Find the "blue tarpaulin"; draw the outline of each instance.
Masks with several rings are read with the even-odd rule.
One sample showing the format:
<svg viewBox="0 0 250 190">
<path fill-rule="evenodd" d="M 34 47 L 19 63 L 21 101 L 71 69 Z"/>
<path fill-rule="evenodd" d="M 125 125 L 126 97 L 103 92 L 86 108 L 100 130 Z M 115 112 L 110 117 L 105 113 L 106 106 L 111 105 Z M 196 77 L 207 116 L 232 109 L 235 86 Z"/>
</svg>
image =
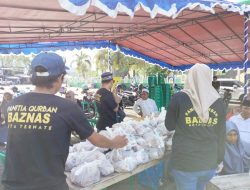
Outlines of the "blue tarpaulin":
<svg viewBox="0 0 250 190">
<path fill-rule="evenodd" d="M 173 66 L 167 63 L 162 61 L 145 55 L 141 53 L 125 47 L 119 46 L 109 41 L 99 41 L 91 42 L 93 41 L 88 42 L 84 41 L 86 42 L 53 42 L 25 44 L 0 44 L 0 53 L 3 54 L 20 54 L 22 53 L 28 55 L 34 53 L 32 54 L 37 54 L 41 52 L 49 51 L 66 50 L 72 50 L 77 49 L 79 50 L 83 48 L 93 49 L 97 49 L 108 48 L 114 50 L 112 51 L 117 51 L 119 48 L 119 51 L 128 56 L 129 56 L 144 60 L 147 62 L 161 66 L 162 68 L 166 68 L 170 70 L 175 70 L 184 71 L 189 69 L 193 66 L 191 65 Z M 215 63 L 208 64 L 210 68 L 217 70 L 243 68 L 243 66 L 242 62 L 224 62 L 226 63 L 213 64 Z"/>
</svg>

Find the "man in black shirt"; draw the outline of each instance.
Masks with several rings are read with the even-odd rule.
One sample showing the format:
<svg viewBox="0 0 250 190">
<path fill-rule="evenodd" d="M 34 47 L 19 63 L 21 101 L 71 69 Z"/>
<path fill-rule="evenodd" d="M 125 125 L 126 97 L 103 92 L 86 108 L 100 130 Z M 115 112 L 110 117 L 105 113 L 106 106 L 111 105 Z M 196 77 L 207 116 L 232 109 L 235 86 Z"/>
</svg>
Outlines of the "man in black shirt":
<svg viewBox="0 0 250 190">
<path fill-rule="evenodd" d="M 106 72 L 101 75 L 102 80 L 102 88 L 98 90 L 95 96 L 96 104 L 97 102 L 97 107 L 99 114 L 99 118 L 97 124 L 97 129 L 100 130 L 105 130 L 106 127 L 112 127 L 113 124 L 117 123 L 117 121 L 116 114 L 119 108 L 119 104 L 121 100 L 116 94 L 111 92 L 111 89 L 113 85 L 113 77 L 112 73 L 108 72 Z"/>
<path fill-rule="evenodd" d="M 217 81 L 217 76 L 214 76 L 213 78 L 212 85 L 216 90 L 218 93 L 220 89 L 220 83 L 221 82 Z"/>
<path fill-rule="evenodd" d="M 8 105 L 6 118 L 9 130 L 7 146 L 5 168 L 2 180 L 3 185 L 5 190 L 69 190 L 64 175 L 65 164 L 68 154 L 70 142 L 70 136 L 72 130 L 76 131 L 82 139 L 87 139 L 96 146 L 110 148 L 117 148 L 122 147 L 127 144 L 127 138 L 120 136 L 110 140 L 94 132 L 79 106 L 73 102 L 54 95 L 60 90 L 62 85 L 64 76 L 66 73 L 66 67 L 61 57 L 53 53 L 41 53 L 32 60 L 32 83 L 36 86 L 33 92 L 17 97 Z"/>
</svg>

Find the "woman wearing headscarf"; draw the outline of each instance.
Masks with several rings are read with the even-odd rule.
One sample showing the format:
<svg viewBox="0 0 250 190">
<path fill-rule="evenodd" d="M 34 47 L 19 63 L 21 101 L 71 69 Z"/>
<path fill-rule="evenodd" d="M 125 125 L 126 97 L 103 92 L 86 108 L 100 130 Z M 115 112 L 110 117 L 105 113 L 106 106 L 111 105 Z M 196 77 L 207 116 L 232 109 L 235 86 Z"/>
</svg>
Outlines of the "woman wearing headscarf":
<svg viewBox="0 0 250 190">
<path fill-rule="evenodd" d="M 223 167 L 222 174 L 226 174 L 226 175 L 230 174 L 234 174 L 243 173 L 250 168 L 248 164 L 250 159 L 247 156 L 241 142 L 239 131 L 237 127 L 232 121 L 228 121 L 226 124 L 226 143 L 225 154 L 223 163 Z"/>
<path fill-rule="evenodd" d="M 195 64 L 190 70 L 187 76 L 186 82 L 184 86 L 184 90 L 178 93 L 173 96 L 168 109 L 165 121 L 165 125 L 169 131 L 176 130 L 173 138 L 172 153 L 170 165 L 171 169 L 171 173 L 175 180 L 176 184 L 178 190 L 204 190 L 206 185 L 215 174 L 217 166 L 223 161 L 225 148 L 225 117 L 226 113 L 225 106 L 217 91 L 212 87 L 212 73 L 208 66 L 201 64 Z"/>
</svg>

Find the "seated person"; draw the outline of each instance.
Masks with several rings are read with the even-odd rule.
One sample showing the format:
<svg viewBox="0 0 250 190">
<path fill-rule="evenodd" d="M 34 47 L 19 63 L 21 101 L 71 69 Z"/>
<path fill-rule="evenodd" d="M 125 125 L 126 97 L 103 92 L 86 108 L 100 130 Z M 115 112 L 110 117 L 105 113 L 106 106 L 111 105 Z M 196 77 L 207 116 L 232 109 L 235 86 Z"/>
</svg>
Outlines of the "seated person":
<svg viewBox="0 0 250 190">
<path fill-rule="evenodd" d="M 243 100 L 241 109 L 241 113 L 232 117 L 231 117 L 229 121 L 232 121 L 237 127 L 239 131 L 240 137 L 241 135 L 241 140 L 244 148 L 248 156 L 249 154 L 250 156 L 250 101 L 245 99 L 246 100 Z"/>
<path fill-rule="evenodd" d="M 222 174 L 229 175 L 229 174 L 233 174 L 244 173 L 244 168 L 246 168 L 246 166 L 244 166 L 245 152 L 242 144 L 240 138 L 239 132 L 237 127 L 233 122 L 229 121 L 226 124 L 226 143 L 225 154 L 223 163 L 223 167 Z"/>
<path fill-rule="evenodd" d="M 151 115 L 153 113 L 158 112 L 158 109 L 156 104 L 154 100 L 149 98 L 149 92 L 146 88 L 142 89 L 141 98 L 135 102 L 133 109 L 136 113 L 143 117 L 145 117 Z"/>
</svg>

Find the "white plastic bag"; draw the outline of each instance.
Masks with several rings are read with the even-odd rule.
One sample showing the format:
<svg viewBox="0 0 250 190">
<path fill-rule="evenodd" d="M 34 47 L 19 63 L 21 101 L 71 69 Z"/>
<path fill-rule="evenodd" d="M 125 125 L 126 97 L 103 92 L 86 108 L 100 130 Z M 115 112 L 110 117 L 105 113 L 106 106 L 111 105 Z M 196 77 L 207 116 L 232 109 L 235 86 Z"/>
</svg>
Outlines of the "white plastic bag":
<svg viewBox="0 0 250 190">
<path fill-rule="evenodd" d="M 155 133 L 156 131 L 158 135 L 163 136 L 167 136 L 168 134 L 168 130 L 167 130 L 164 122 L 159 124 L 158 124 L 156 128 L 155 129 Z"/>
<path fill-rule="evenodd" d="M 99 181 L 101 176 L 100 171 L 96 162 L 93 162 L 89 163 L 85 163 L 73 169 L 72 169 L 70 177 L 72 183 L 73 183 L 80 186 L 85 187 L 86 187 L 93 184 L 98 182 Z"/>
<path fill-rule="evenodd" d="M 127 124 L 124 126 L 124 130 L 126 134 L 132 135 L 136 135 L 136 131 L 132 126 L 132 125 Z"/>
<path fill-rule="evenodd" d="M 77 154 L 79 153 L 76 152 L 72 152 L 74 153 L 69 153 L 68 157 L 66 161 L 65 167 L 65 171 L 70 171 L 75 167 L 77 166 Z"/>
<path fill-rule="evenodd" d="M 133 157 L 128 157 L 124 159 L 115 163 L 114 162 L 114 167 L 116 172 L 130 172 L 134 170 L 137 166 L 137 160 Z"/>
<path fill-rule="evenodd" d="M 111 163 L 114 163 L 119 161 L 123 159 L 121 152 L 123 150 L 119 149 L 114 149 L 116 150 L 113 150 L 110 152 L 106 154 L 106 158 L 109 160 L 110 160 Z"/>
<path fill-rule="evenodd" d="M 69 153 L 73 153 L 74 151 L 72 146 L 70 146 L 69 149 Z"/>
<path fill-rule="evenodd" d="M 148 149 L 148 151 L 150 160 L 153 160 L 162 158 L 164 155 L 165 149 L 163 148 L 152 148 Z"/>
<path fill-rule="evenodd" d="M 156 118 L 152 118 L 152 120 L 151 118 L 149 122 L 150 126 L 150 127 L 155 128 L 157 125 L 157 119 Z"/>
<path fill-rule="evenodd" d="M 92 151 L 86 151 L 78 153 L 77 157 L 76 162 L 78 165 L 82 164 L 86 162 L 92 162 L 96 160 L 101 160 L 105 158 L 105 155 L 102 153 L 96 150 Z"/>
<path fill-rule="evenodd" d="M 162 110 L 159 115 L 157 119 L 158 120 L 158 124 L 162 122 L 165 122 L 165 119 L 167 111 L 166 110 Z"/>
<path fill-rule="evenodd" d="M 86 142 L 81 142 L 76 144 L 73 146 L 73 150 L 71 151 L 77 152 L 86 151 L 90 151 L 94 149 L 96 147 L 89 142 L 90 141 L 84 141 Z"/>
<path fill-rule="evenodd" d="M 134 151 L 132 150 L 116 149 L 114 150 L 113 150 L 110 152 L 106 154 L 107 159 L 109 159 L 111 163 L 115 163 L 123 160 L 127 157 L 133 157 L 134 155 Z"/>
<path fill-rule="evenodd" d="M 108 159 L 104 158 L 105 159 L 100 160 L 99 164 L 99 168 L 102 176 L 107 176 L 113 173 L 114 173 L 114 168 L 110 161 Z"/>
<path fill-rule="evenodd" d="M 139 125 L 134 125 L 134 129 L 135 129 L 137 135 L 142 136 L 146 131 L 143 125 L 141 124 L 137 124 Z"/>
<path fill-rule="evenodd" d="M 138 145 L 144 148 L 145 148 L 149 145 L 148 144 L 144 138 L 140 137 L 136 139 Z"/>
<path fill-rule="evenodd" d="M 141 150 L 137 152 L 136 151 L 135 156 L 138 166 L 140 164 L 144 164 L 150 161 L 150 159 L 148 154 L 145 150 Z"/>
</svg>

